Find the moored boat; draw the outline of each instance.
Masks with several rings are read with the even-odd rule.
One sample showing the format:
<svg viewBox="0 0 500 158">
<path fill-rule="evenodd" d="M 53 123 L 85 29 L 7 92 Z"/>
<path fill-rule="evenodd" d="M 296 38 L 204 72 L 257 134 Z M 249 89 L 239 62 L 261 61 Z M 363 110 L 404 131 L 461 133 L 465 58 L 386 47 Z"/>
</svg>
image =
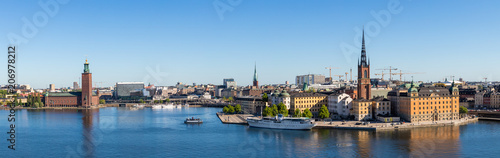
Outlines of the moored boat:
<svg viewBox="0 0 500 158">
<path fill-rule="evenodd" d="M 316 124 L 313 119 L 302 117 L 298 118 L 288 117 L 283 117 L 280 113 L 278 116 L 274 117 L 265 117 L 261 119 L 257 118 L 247 118 L 247 121 L 250 127 L 268 128 L 273 129 L 281 129 L 300 130 L 308 130 L 313 128 Z"/>
</svg>

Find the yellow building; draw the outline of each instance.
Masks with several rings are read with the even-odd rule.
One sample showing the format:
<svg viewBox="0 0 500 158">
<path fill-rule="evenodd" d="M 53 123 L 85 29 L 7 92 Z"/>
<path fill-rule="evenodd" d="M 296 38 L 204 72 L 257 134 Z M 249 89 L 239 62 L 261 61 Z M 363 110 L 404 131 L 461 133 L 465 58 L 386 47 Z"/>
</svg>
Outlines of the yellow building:
<svg viewBox="0 0 500 158">
<path fill-rule="evenodd" d="M 398 102 L 393 106 L 398 106 L 398 113 L 401 118 L 407 121 L 414 122 L 428 122 L 448 120 L 455 120 L 459 119 L 459 93 L 458 89 L 452 85 L 449 90 L 444 87 L 425 87 L 417 88 L 412 84 L 411 88 L 408 89 L 407 93 L 400 93 L 398 97 Z"/>
<path fill-rule="evenodd" d="M 373 118 L 372 115 L 372 101 L 364 99 L 357 99 L 352 102 L 352 106 L 351 115 L 353 115 L 355 120 L 361 121 L 359 120 L 369 120 Z"/>
<path fill-rule="evenodd" d="M 354 119 L 359 121 L 362 120 L 372 120 L 377 118 L 375 117 L 381 115 L 386 116 L 390 116 L 391 114 L 391 102 L 387 99 L 382 97 L 378 97 L 370 100 L 360 99 L 353 101 L 351 113 L 352 116 L 354 116 Z"/>
<path fill-rule="evenodd" d="M 320 109 L 322 105 L 327 105 L 327 95 L 319 93 L 294 93 L 290 94 L 290 96 L 291 101 L 290 102 L 290 113 L 294 113 L 296 109 L 300 109 L 301 113 L 306 109 L 309 109 L 313 115 L 314 118 L 317 118 L 319 113 L 319 109 Z"/>
</svg>

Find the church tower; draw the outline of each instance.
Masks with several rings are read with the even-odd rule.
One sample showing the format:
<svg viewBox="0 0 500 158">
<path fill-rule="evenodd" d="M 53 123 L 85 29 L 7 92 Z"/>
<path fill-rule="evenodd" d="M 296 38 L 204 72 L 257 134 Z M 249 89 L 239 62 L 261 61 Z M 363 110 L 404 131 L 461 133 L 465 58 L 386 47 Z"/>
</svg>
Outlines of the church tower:
<svg viewBox="0 0 500 158">
<path fill-rule="evenodd" d="M 370 63 L 366 56 L 365 44 L 364 35 L 364 31 L 363 29 L 362 42 L 361 59 L 358 63 L 358 80 L 357 91 L 358 99 L 364 98 L 365 99 L 371 99 L 371 91 L 370 72 Z"/>
<path fill-rule="evenodd" d="M 258 88 L 258 78 L 256 70 L 256 63 L 254 69 L 253 85 L 254 86 L 257 88 Z"/>
<path fill-rule="evenodd" d="M 81 106 L 88 108 L 93 104 L 92 101 L 92 75 L 90 72 L 89 68 L 89 64 L 87 60 L 86 61 L 84 65 L 84 70 L 82 74 L 82 85 L 81 102 Z"/>
</svg>

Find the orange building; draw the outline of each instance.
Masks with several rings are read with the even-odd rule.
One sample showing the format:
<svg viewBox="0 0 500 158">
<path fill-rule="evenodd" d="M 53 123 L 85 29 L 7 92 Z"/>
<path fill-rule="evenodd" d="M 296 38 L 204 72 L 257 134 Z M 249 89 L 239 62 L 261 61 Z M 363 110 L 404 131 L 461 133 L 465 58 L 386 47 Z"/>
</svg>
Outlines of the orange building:
<svg viewBox="0 0 500 158">
<path fill-rule="evenodd" d="M 393 106 L 397 106 L 398 111 L 397 112 L 401 118 L 407 121 L 414 122 L 428 122 L 450 120 L 455 120 L 459 119 L 459 92 L 458 88 L 453 85 L 448 89 L 444 87 L 422 87 L 418 88 L 414 86 L 413 81 L 411 86 L 405 94 L 405 92 L 395 91 L 400 94 L 396 96 L 390 94 L 391 100 L 396 100 L 393 104 Z"/>
</svg>

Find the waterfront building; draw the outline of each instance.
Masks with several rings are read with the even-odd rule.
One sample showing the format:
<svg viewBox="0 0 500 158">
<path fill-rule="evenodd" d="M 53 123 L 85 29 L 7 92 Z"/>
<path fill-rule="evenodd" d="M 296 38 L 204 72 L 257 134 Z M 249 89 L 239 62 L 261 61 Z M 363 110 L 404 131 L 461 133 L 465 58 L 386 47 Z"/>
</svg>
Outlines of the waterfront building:
<svg viewBox="0 0 500 158">
<path fill-rule="evenodd" d="M 350 109 L 352 108 L 352 103 L 353 99 L 347 94 L 345 93 L 337 94 L 335 93 L 328 96 L 328 108 L 332 118 L 335 119 L 346 119 L 348 118 L 350 113 Z"/>
<path fill-rule="evenodd" d="M 459 119 L 459 92 L 457 86 L 456 88 L 452 82 L 452 86 L 448 89 L 445 87 L 427 86 L 417 87 L 412 83 L 411 87 L 405 91 L 400 89 L 391 91 L 388 95 L 392 104 L 397 110 L 397 114 L 403 119 L 407 121 L 414 122 L 425 122 L 434 121 L 451 120 L 455 120 Z"/>
<path fill-rule="evenodd" d="M 87 60 L 84 65 L 84 70 L 82 74 L 82 92 L 49 92 L 45 93 L 44 98 L 44 102 L 45 106 L 50 107 L 80 107 L 89 108 L 99 104 L 99 99 L 100 95 L 98 90 L 95 92 L 92 91 L 92 73 L 90 73 L 89 64 Z"/>
<path fill-rule="evenodd" d="M 244 96 L 242 97 L 235 97 L 235 100 L 236 104 L 240 104 L 241 107 L 244 113 L 255 114 L 260 115 L 260 107 L 265 108 L 266 104 L 262 101 L 262 97 L 254 96 Z"/>
<path fill-rule="evenodd" d="M 310 74 L 306 74 L 308 75 L 304 75 L 296 76 L 296 85 L 301 86 L 305 84 L 309 85 L 307 86 L 314 84 L 322 84 L 326 83 L 325 81 L 325 77 L 324 75 Z"/>
<path fill-rule="evenodd" d="M 295 110 L 299 109 L 301 113 L 306 109 L 309 109 L 313 115 L 314 118 L 317 118 L 319 113 L 319 109 L 320 109 L 322 105 L 328 105 L 327 98 L 328 100 L 327 95 L 319 93 L 293 93 L 289 95 L 291 100 L 290 105 L 290 110 L 288 110 L 292 113 L 296 111 Z"/>
<path fill-rule="evenodd" d="M 475 96 L 475 106 L 478 107 L 496 108 L 500 108 L 500 93 L 496 91 L 494 89 L 490 90 L 484 90 L 476 93 Z"/>
<path fill-rule="evenodd" d="M 285 90 L 281 91 L 281 93 L 277 90 L 275 90 L 271 96 L 271 103 L 277 105 L 280 103 L 282 103 L 287 107 L 285 108 L 290 109 L 290 94 Z"/>
<path fill-rule="evenodd" d="M 116 99 L 125 99 L 123 100 L 132 99 L 134 95 L 140 93 L 141 90 L 144 89 L 144 82 L 117 82 L 115 88 L 115 95 L 114 95 Z"/>
<path fill-rule="evenodd" d="M 372 111 L 372 101 L 364 99 L 358 99 L 352 102 L 352 108 L 351 115 L 354 116 L 354 120 L 360 121 L 361 120 L 370 120 L 373 118 Z"/>
</svg>

